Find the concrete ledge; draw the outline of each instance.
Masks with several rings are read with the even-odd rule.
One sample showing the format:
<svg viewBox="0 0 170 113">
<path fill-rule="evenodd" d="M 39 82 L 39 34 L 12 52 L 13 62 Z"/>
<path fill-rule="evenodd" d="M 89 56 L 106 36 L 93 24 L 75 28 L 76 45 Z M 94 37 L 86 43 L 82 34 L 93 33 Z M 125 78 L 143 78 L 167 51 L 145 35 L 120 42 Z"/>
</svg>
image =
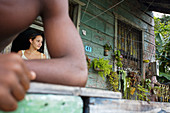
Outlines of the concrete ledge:
<svg viewBox="0 0 170 113">
<path fill-rule="evenodd" d="M 90 98 L 89 100 L 88 107 L 86 105 L 86 109 L 87 107 L 88 109 L 88 113 L 170 113 L 170 103 L 153 102 L 150 102 L 150 105 L 149 103 L 145 101 L 133 100 L 116 99 L 110 99 L 94 98 Z"/>
<path fill-rule="evenodd" d="M 43 94 L 50 94 L 67 95 L 81 96 L 86 97 L 99 97 L 110 98 L 114 98 L 121 99 L 122 98 L 122 94 L 119 92 L 108 91 L 104 90 L 96 89 L 88 88 L 74 87 L 59 85 L 48 84 L 42 83 L 37 83 L 33 82 L 32 84 L 31 82 L 31 86 L 29 90 L 28 89 L 28 93 L 31 93 L 36 94 L 34 93 Z"/>
</svg>

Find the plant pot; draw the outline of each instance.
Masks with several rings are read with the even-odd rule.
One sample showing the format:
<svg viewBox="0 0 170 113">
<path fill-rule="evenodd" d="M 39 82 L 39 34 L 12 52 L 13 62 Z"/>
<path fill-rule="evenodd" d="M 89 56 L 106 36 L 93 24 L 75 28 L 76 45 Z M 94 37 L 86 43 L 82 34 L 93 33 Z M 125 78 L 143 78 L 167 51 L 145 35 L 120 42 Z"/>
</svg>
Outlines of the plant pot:
<svg viewBox="0 0 170 113">
<path fill-rule="evenodd" d="M 94 68 L 95 71 L 98 71 L 103 72 L 104 70 L 98 68 Z"/>
<path fill-rule="evenodd" d="M 109 52 L 108 54 L 109 50 L 104 50 L 104 56 L 108 56 L 109 54 Z"/>
</svg>

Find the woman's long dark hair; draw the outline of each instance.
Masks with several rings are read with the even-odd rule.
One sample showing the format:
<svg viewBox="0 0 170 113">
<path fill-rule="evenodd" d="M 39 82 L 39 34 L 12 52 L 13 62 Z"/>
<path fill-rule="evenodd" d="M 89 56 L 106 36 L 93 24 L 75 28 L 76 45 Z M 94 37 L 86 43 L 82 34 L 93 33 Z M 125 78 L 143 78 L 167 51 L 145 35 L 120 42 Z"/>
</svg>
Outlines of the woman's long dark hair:
<svg viewBox="0 0 170 113">
<path fill-rule="evenodd" d="M 35 40 L 33 39 L 35 39 L 37 35 L 41 35 L 43 38 L 42 46 L 41 47 L 38 51 L 43 53 L 44 51 L 44 37 L 43 33 L 35 30 L 31 28 L 28 28 L 28 29 L 18 35 L 16 39 L 13 41 L 12 45 L 11 52 L 18 52 L 20 50 L 24 50 L 29 49 L 30 45 L 29 39 Z"/>
<path fill-rule="evenodd" d="M 43 37 L 43 34 L 41 33 L 34 33 L 36 34 L 31 34 L 29 38 L 30 39 L 32 39 L 32 42 L 38 35 L 39 37 L 39 35 Z M 44 44 L 44 37 L 43 39 L 42 46 L 41 47 L 38 51 L 42 53 L 43 53 L 44 48 L 43 44 L 44 46 L 43 42 Z M 31 44 L 30 41 L 29 43 Z"/>
</svg>

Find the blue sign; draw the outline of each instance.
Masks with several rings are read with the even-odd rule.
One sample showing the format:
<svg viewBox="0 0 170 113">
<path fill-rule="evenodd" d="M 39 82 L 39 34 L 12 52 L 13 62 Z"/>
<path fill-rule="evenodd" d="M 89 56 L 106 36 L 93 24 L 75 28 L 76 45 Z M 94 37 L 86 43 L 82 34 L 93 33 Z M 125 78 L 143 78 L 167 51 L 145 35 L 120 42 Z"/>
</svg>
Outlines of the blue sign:
<svg viewBox="0 0 170 113">
<path fill-rule="evenodd" d="M 85 51 L 88 52 L 92 52 L 92 48 L 89 46 L 85 46 Z"/>
</svg>

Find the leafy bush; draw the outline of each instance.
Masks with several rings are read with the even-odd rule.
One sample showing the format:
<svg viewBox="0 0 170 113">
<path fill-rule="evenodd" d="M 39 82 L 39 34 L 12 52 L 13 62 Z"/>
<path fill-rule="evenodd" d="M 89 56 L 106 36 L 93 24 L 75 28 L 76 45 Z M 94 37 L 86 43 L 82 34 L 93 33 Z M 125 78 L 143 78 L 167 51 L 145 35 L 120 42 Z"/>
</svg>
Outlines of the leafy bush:
<svg viewBox="0 0 170 113">
<path fill-rule="evenodd" d="M 104 58 L 95 59 L 97 58 L 93 59 L 92 63 L 94 70 L 98 71 L 98 73 L 104 80 L 104 76 L 107 77 L 105 76 L 109 75 L 112 69 L 112 65 L 109 64 L 109 60 L 104 60 Z"/>
</svg>

